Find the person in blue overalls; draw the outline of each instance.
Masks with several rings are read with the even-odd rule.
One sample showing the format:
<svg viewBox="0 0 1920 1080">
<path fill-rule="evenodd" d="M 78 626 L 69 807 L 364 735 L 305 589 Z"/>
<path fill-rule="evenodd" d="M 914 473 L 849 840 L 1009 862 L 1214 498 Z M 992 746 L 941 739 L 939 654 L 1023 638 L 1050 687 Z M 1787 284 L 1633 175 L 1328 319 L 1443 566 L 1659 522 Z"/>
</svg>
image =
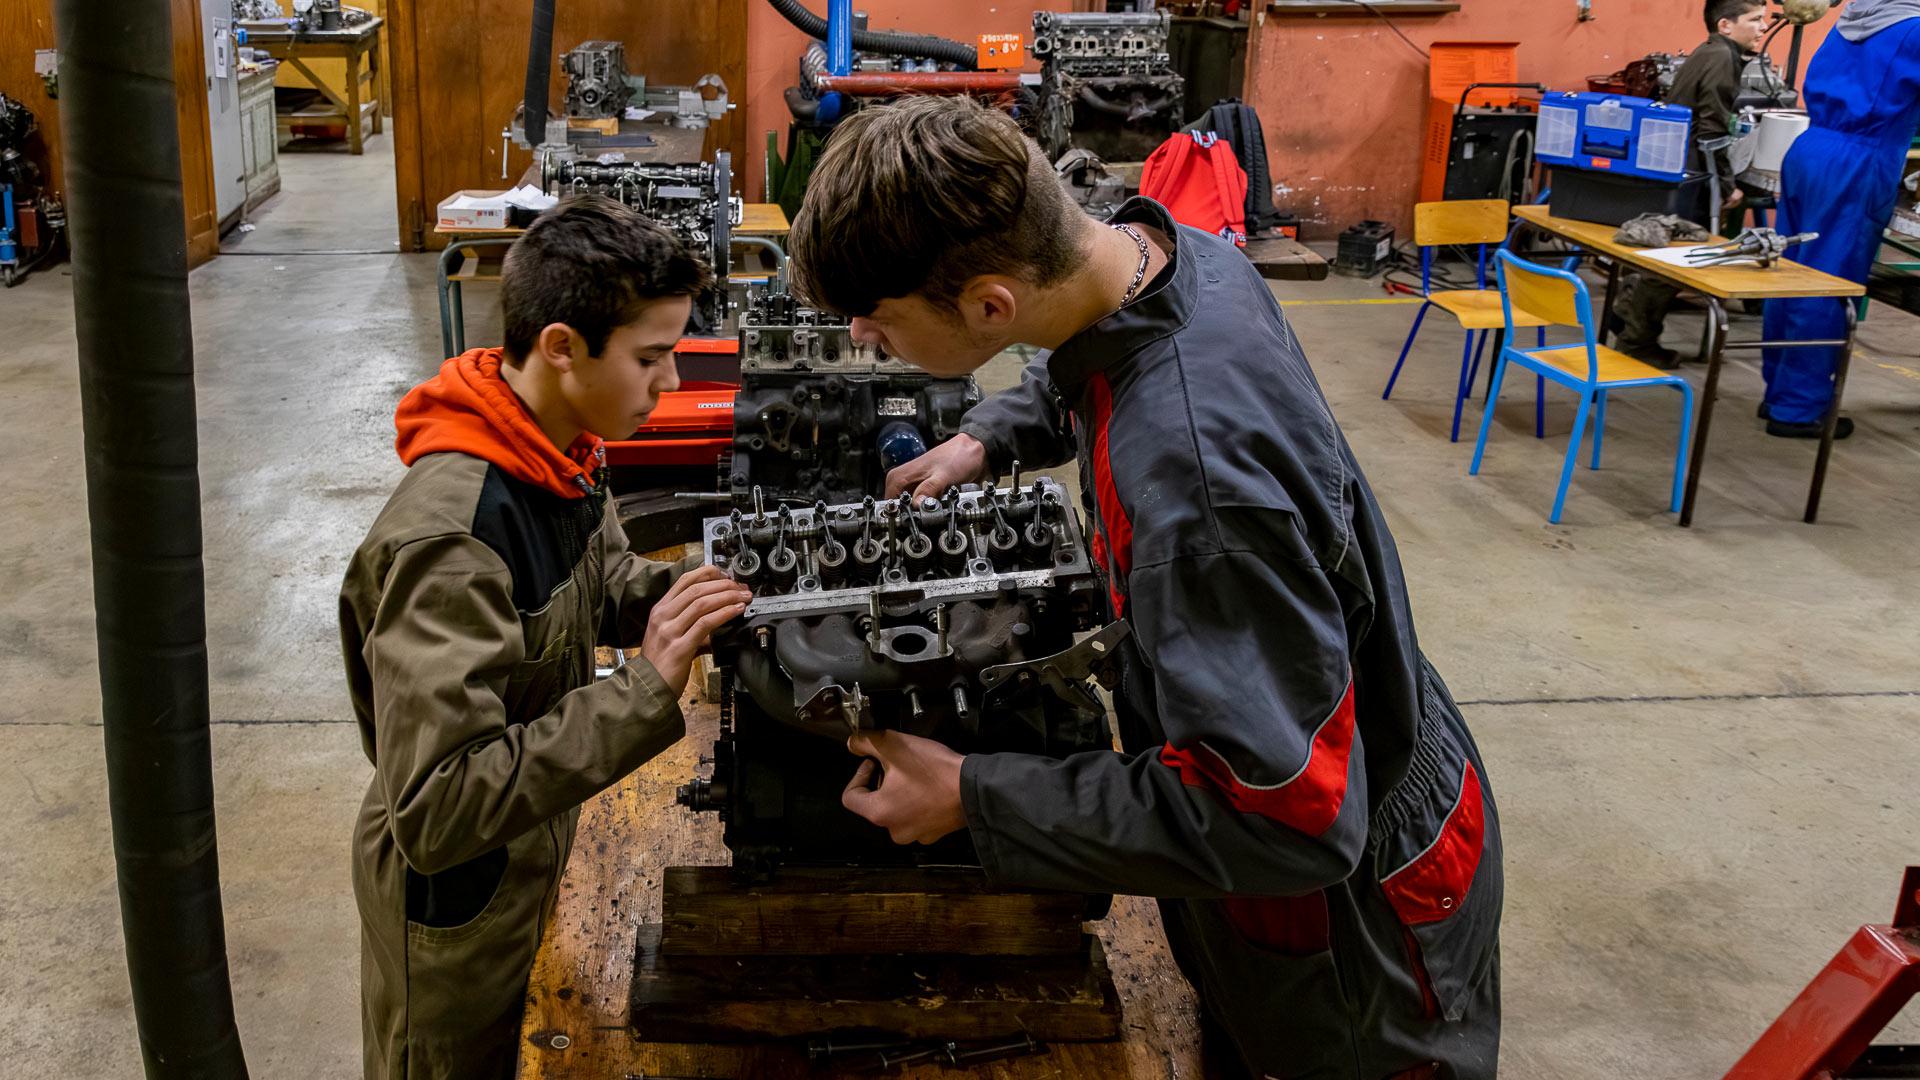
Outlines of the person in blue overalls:
<svg viewBox="0 0 1920 1080">
<path fill-rule="evenodd" d="M 1792 257 L 1812 267 L 1865 284 L 1895 206 L 1908 148 L 1920 124 L 1920 0 L 1852 0 L 1809 66 L 1804 93 L 1812 127 L 1792 145 L 1785 159 L 1778 227 L 1782 233 L 1818 232 L 1820 238 L 1797 248 Z M 1834 395 L 1833 378 L 1839 356 L 1836 349 L 1767 350 L 1763 367 L 1768 389 L 1760 412 L 1771 436 L 1819 438 Z M 1768 340 L 1840 339 L 1846 334 L 1846 299 L 1800 299 L 1768 302 L 1764 333 Z M 1841 417 L 1834 436 L 1843 439 L 1852 433 L 1852 420 Z"/>
</svg>

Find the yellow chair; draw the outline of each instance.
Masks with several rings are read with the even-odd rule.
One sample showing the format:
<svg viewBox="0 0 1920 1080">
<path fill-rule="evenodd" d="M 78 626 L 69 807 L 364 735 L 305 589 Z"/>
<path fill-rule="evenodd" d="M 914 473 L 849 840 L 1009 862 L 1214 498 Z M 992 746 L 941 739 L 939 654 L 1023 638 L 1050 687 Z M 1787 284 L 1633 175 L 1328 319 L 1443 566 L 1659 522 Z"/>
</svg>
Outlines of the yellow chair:
<svg viewBox="0 0 1920 1080">
<path fill-rule="evenodd" d="M 1559 524 L 1590 410 L 1595 420 L 1591 469 L 1599 469 L 1609 391 L 1654 386 L 1680 389 L 1683 405 L 1670 502 L 1672 513 L 1681 510 L 1685 466 L 1693 413 L 1692 388 L 1685 380 L 1598 343 L 1590 294 L 1585 283 L 1570 271 L 1534 265 L 1502 249 L 1496 259 L 1509 343 L 1498 357 L 1470 469 L 1472 476 L 1479 473 L 1507 364 L 1514 363 L 1578 392 L 1581 397 L 1550 519 Z M 1551 324 L 1578 327 L 1584 339 L 1575 345 L 1547 347 L 1543 328 L 1539 348 L 1519 350 L 1509 342 L 1523 311 L 1543 314 Z"/>
<path fill-rule="evenodd" d="M 1498 331 L 1504 335 L 1507 324 L 1499 291 L 1487 287 L 1487 254 L 1489 245 L 1504 245 L 1509 237 L 1509 203 L 1497 200 L 1423 202 L 1415 207 L 1415 241 L 1421 250 L 1423 302 L 1382 396 L 1388 399 L 1428 311 L 1437 307 L 1451 315 L 1466 330 L 1450 438 L 1458 442 L 1463 403 L 1471 389 L 1488 336 Z M 1434 253 L 1438 246 L 1477 246 L 1476 288 L 1434 292 L 1432 277 Z M 1544 382 L 1537 387 L 1536 430 L 1543 434 Z M 1516 326 L 1544 328 L 1548 322 L 1518 311 Z"/>
</svg>

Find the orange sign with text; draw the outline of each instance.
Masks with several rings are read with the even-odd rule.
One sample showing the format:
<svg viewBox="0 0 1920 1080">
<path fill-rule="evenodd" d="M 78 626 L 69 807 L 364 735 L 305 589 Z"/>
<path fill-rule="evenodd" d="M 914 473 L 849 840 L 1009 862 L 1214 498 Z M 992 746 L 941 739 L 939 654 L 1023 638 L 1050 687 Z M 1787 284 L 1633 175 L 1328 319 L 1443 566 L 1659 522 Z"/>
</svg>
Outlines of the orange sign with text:
<svg viewBox="0 0 1920 1080">
<path fill-rule="evenodd" d="M 1026 57 L 1023 35 L 1016 33 L 1004 34 L 982 34 L 978 36 L 977 53 L 977 66 L 979 70 L 994 70 L 1017 69 L 1024 65 Z"/>
</svg>

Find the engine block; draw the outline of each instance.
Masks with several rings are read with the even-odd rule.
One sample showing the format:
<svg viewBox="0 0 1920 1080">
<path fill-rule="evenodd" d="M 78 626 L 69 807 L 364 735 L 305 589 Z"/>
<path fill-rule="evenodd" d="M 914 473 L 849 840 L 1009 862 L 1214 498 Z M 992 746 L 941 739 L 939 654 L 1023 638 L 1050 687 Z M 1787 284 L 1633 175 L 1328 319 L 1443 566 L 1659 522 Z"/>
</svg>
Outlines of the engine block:
<svg viewBox="0 0 1920 1080">
<path fill-rule="evenodd" d="M 756 591 L 736 633 L 714 647 L 726 684 L 722 729 L 710 776 L 680 789 L 683 805 L 721 813 L 736 866 L 754 874 L 786 862 L 822 864 L 977 863 L 964 831 L 931 846 L 904 848 L 842 807 L 839 797 L 855 765 L 842 744 L 855 731 L 893 730 L 935 739 L 963 752 L 1022 752 L 1058 756 L 1111 746 L 1104 705 L 1090 685 L 1127 631 L 1119 622 L 1075 644 L 1076 633 L 1094 627 L 1104 609 L 1077 515 L 1063 488 L 1044 477 L 1028 486 L 950 491 L 940 500 L 874 502 L 740 510 L 704 523 L 707 560 Z"/>
<path fill-rule="evenodd" d="M 568 80 L 565 107 L 567 116 L 588 119 L 620 118 L 633 93 L 627 80 L 623 42 L 601 40 L 585 42 L 564 54 L 562 62 Z"/>
<path fill-rule="evenodd" d="M 701 333 L 719 333 L 727 316 L 727 277 L 731 267 L 731 230 L 742 222 L 744 201 L 732 193 L 730 153 L 720 150 L 712 162 L 669 164 L 650 162 L 596 162 L 549 154 L 542 161 L 542 184 L 550 195 L 593 193 L 616 199 L 671 231 L 708 263 L 716 284 L 695 304 L 692 329 Z"/>
<path fill-rule="evenodd" d="M 742 507 L 757 486 L 774 502 L 853 502 L 881 490 L 888 461 L 881 449 L 881 433 L 906 427 L 921 446 L 931 446 L 956 434 L 966 411 L 981 400 L 973 380 L 936 378 L 873 347 L 855 342 L 846 319 L 803 306 L 789 294 L 773 293 L 756 298 L 741 317 L 740 333 L 741 388 L 735 400 L 734 448 L 721 483 Z"/>
<path fill-rule="evenodd" d="M 1084 148 L 1111 162 L 1142 160 L 1183 122 L 1184 78 L 1173 68 L 1169 46 L 1171 19 L 1169 13 L 1064 13 L 1040 11 L 1033 15 L 1030 54 L 1042 61 L 1038 138 L 1050 159 L 1057 159 L 1071 148 Z"/>
</svg>

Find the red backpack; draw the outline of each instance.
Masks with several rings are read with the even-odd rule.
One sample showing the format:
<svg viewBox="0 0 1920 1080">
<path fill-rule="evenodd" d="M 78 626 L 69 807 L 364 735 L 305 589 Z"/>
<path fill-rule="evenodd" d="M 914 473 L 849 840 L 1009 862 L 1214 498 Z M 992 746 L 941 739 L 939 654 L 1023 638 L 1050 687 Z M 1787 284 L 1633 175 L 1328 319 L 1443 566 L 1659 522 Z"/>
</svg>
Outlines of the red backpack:
<svg viewBox="0 0 1920 1080">
<path fill-rule="evenodd" d="M 1170 137 L 1149 156 L 1141 172 L 1140 193 L 1165 205 L 1176 221 L 1226 238 L 1243 247 L 1246 242 L 1245 207 L 1249 182 L 1230 144 L 1213 132 L 1181 132 Z"/>
</svg>

